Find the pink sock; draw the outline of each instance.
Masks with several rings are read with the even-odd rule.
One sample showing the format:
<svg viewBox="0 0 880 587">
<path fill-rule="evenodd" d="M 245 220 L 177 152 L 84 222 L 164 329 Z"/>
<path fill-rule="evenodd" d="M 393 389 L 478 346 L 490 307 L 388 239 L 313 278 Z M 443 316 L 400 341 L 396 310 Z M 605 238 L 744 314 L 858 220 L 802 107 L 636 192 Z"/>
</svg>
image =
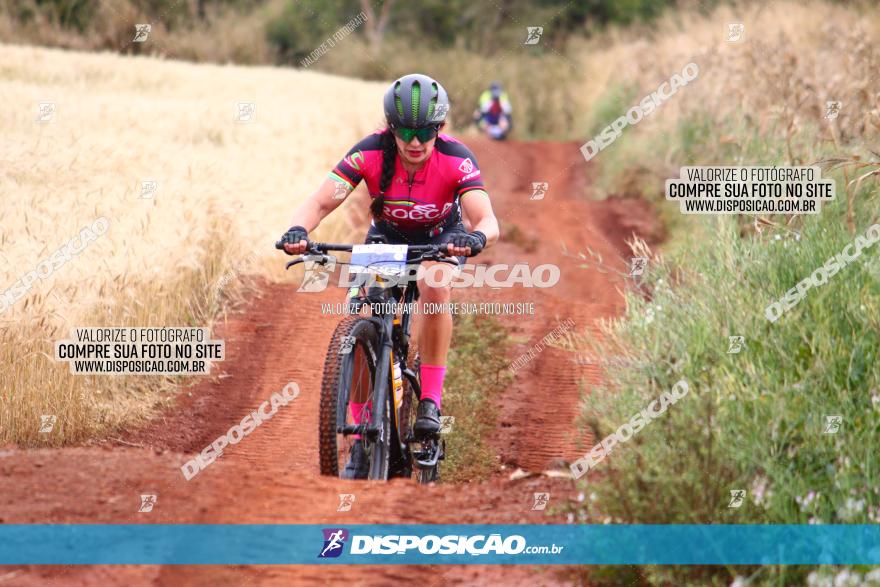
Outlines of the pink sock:
<svg viewBox="0 0 880 587">
<path fill-rule="evenodd" d="M 431 399 L 437 406 L 440 410 L 443 384 L 446 368 L 445 366 L 421 364 L 420 368 L 421 388 L 421 399 Z"/>
<path fill-rule="evenodd" d="M 352 412 L 352 420 L 355 425 L 359 425 L 365 417 L 368 419 L 372 408 L 372 402 L 359 403 L 355 402 L 349 402 L 350 408 Z M 361 439 L 361 435 L 357 434 L 351 436 L 356 440 Z"/>
</svg>

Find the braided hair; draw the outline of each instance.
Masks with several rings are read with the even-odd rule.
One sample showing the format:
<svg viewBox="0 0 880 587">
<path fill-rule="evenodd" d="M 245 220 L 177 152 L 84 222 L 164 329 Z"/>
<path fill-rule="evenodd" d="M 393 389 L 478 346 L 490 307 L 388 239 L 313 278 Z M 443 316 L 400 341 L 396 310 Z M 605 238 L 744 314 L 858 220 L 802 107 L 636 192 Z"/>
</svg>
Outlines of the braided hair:
<svg viewBox="0 0 880 587">
<path fill-rule="evenodd" d="M 379 187 L 380 194 L 373 199 L 370 206 L 370 212 L 376 219 L 380 219 L 383 213 L 385 194 L 389 187 L 393 178 L 395 170 L 395 161 L 397 154 L 397 147 L 393 132 L 389 129 L 382 133 L 380 140 L 383 152 L 382 169 Z"/>
</svg>

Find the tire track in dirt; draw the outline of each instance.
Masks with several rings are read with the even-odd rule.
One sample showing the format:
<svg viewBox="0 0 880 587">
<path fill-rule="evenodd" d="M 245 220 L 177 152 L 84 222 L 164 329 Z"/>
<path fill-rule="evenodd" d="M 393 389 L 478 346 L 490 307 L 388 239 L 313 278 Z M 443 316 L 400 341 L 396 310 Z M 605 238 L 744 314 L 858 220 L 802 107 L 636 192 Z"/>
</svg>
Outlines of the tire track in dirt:
<svg viewBox="0 0 880 587">
<path fill-rule="evenodd" d="M 578 365 L 568 351 L 548 347 L 519 371 L 498 402 L 500 428 L 491 440 L 506 468 L 480 483 L 420 487 L 402 479 L 383 484 L 345 481 L 318 476 L 317 439 L 318 402 L 325 349 L 339 316 L 321 316 L 321 303 L 341 301 L 345 293 L 336 289 L 318 294 L 297 294 L 290 284 L 261 283 L 259 296 L 217 329 L 215 337 L 226 340 L 227 358 L 215 375 L 183 391 L 177 404 L 143 428 L 124 435 L 125 444 L 101 442 L 61 449 L 0 451 L 0 520 L 4 523 L 64 522 L 79 523 L 382 523 L 564 523 L 562 512 L 531 512 L 533 492 L 551 491 L 551 505 L 558 506 L 575 495 L 569 480 L 536 476 L 511 482 L 508 477 L 512 467 L 541 472 L 579 456 L 593 440 L 578 433 L 575 423 L 582 390 L 578 381 L 598 382 L 600 375 L 594 365 Z M 623 240 L 631 235 L 620 219 L 646 235 L 654 231 L 649 209 L 634 201 L 587 202 L 580 198 L 586 180 L 576 143 L 495 143 L 468 139 L 481 164 L 502 228 L 502 242 L 479 257 L 479 263 L 556 263 L 561 269 L 560 283 L 552 289 L 482 289 L 456 293 L 457 301 L 535 302 L 535 317 L 500 316 L 520 343 L 509 358 L 511 362 L 568 318 L 575 331 L 597 333 L 594 321 L 621 313 L 623 280 L 619 275 L 582 267 L 576 254 L 564 255 L 562 247 L 573 253 L 591 248 L 617 269 L 625 268 Z M 22 567 L 11 569 L 15 585 L 216 585 L 220 584 L 307 585 L 328 583 L 328 568 L 316 567 L 222 566 Z M 332 581 L 374 586 L 412 579 L 428 585 L 557 584 L 565 581 L 564 571 L 526 567 L 405 566 L 333 567 Z M 188 483 L 178 467 L 290 381 L 299 383 L 300 395 Z M 530 200 L 531 181 L 544 181 L 554 177 L 544 200 Z M 155 493 L 159 499 L 152 513 L 137 513 L 141 493 Z M 337 512 L 340 493 L 354 493 L 357 499 L 351 512 Z"/>
</svg>

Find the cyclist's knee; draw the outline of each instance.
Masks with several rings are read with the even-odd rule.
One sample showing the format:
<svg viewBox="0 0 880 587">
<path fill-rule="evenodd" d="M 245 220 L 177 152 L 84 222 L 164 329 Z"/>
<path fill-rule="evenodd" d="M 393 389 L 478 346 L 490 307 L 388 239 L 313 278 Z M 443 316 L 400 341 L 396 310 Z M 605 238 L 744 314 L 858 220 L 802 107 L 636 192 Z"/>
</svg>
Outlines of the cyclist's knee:
<svg viewBox="0 0 880 587">
<path fill-rule="evenodd" d="M 454 276 L 452 267 L 446 264 L 429 262 L 423 264 L 423 271 L 418 281 L 420 299 L 425 302 L 434 303 L 447 303 L 451 298 L 451 286 Z"/>
<path fill-rule="evenodd" d="M 423 282 L 419 284 L 419 292 L 421 301 L 428 303 L 447 303 L 451 298 L 451 286 L 447 285 L 429 285 Z"/>
</svg>

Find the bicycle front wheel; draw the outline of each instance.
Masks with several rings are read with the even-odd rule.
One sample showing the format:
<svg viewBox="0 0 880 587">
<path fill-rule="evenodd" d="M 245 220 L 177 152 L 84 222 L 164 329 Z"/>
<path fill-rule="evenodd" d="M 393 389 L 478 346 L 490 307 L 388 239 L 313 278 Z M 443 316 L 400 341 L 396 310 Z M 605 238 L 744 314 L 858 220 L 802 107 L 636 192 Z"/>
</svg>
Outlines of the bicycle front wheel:
<svg viewBox="0 0 880 587">
<path fill-rule="evenodd" d="M 362 441 L 369 465 L 367 478 L 377 480 L 388 479 L 389 458 L 390 418 L 388 408 L 380 425 L 380 434 L 371 436 L 366 434 L 366 428 L 371 422 L 378 399 L 374 385 L 379 349 L 379 335 L 374 323 L 361 317 L 351 316 L 340 322 L 333 334 L 325 361 L 321 395 L 319 426 L 320 470 L 323 475 L 340 476 L 349 460 L 354 443 L 358 438 Z M 337 430 L 340 418 L 345 426 L 359 427 L 362 432 L 346 434 Z"/>
</svg>

